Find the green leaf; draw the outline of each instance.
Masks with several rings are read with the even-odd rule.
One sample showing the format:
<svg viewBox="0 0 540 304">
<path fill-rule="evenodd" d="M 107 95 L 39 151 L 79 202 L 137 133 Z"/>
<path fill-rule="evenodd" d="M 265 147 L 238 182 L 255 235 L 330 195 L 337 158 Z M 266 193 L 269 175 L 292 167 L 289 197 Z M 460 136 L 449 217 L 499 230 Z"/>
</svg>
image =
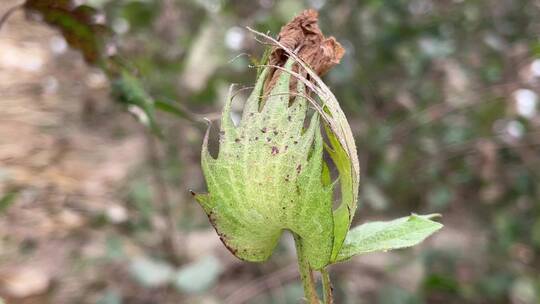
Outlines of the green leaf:
<svg viewBox="0 0 540 304">
<path fill-rule="evenodd" d="M 106 53 L 104 51 L 106 40 L 111 34 L 110 29 L 103 25 L 96 23 L 98 12 L 92 7 L 85 5 L 76 5 L 76 1 L 68 0 L 27 0 L 24 4 L 24 8 L 29 12 L 35 15 L 39 15 L 44 22 L 59 29 L 69 46 L 80 51 L 88 63 L 96 64 L 106 57 Z"/>
<path fill-rule="evenodd" d="M 323 184 L 322 136 L 320 132 L 319 115 L 313 116 L 307 130 L 303 130 L 307 104 L 303 94 L 298 95 L 290 105 L 289 83 L 290 73 L 282 73 L 276 85 L 270 93 L 260 111 L 262 88 L 269 69 L 265 69 L 258 80 L 255 89 L 245 105 L 242 119 L 238 126 L 233 125 L 230 115 L 232 99 L 228 98 L 222 116 L 219 153 L 216 159 L 207 152 L 208 132 L 202 150 L 202 167 L 210 194 L 200 194 L 195 197 L 203 207 L 223 242 L 233 254 L 244 260 L 258 262 L 266 260 L 271 254 L 284 230 L 289 230 L 300 236 L 305 253 L 311 267 L 318 269 L 329 264 L 333 241 L 332 186 Z M 290 69 L 294 61 L 290 60 L 285 68 Z M 303 85 L 298 84 L 299 92 L 303 93 Z"/>
<path fill-rule="evenodd" d="M 348 259 L 355 255 L 364 254 L 379 251 L 384 251 L 414 246 L 444 226 L 439 223 L 430 220 L 434 215 L 418 216 L 420 215 L 413 215 L 386 222 L 372 222 L 361 225 L 354 228 L 348 233 L 342 248 L 337 258 L 337 261 L 343 261 Z"/>
<path fill-rule="evenodd" d="M 267 64 L 271 54 L 272 50 L 270 47 L 267 47 L 264 52 L 260 59 L 254 58 L 251 59 L 251 63 L 255 66 L 257 66 L 257 69 L 256 78 L 260 78 L 259 77 L 264 70 L 263 64 L 264 65 L 266 65 Z"/>
<path fill-rule="evenodd" d="M 14 203 L 17 196 L 18 192 L 10 192 L 1 197 L 0 200 L 0 214 L 4 212 Z"/>
<path fill-rule="evenodd" d="M 335 261 L 347 234 L 355 212 L 357 204 L 357 198 L 358 182 L 355 182 L 355 177 L 352 172 L 353 167 L 351 163 L 350 159 L 333 132 L 330 127 L 325 124 L 326 133 L 330 144 L 325 146 L 327 151 L 339 172 L 342 202 L 334 212 L 334 240 L 331 261 Z"/>
<path fill-rule="evenodd" d="M 155 101 L 145 90 L 140 80 L 123 68 L 118 78 L 113 81 L 112 91 L 117 100 L 127 105 L 130 110 L 138 117 L 141 122 L 147 126 L 158 135 L 161 135 L 161 131 L 157 123 L 155 115 Z"/>
</svg>

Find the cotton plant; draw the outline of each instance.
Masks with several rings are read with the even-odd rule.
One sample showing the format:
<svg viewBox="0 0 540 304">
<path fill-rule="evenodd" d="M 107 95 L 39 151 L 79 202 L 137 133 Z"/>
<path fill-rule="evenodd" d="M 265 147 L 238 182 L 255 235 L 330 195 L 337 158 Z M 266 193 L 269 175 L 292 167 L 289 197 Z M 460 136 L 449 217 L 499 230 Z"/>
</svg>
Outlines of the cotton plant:
<svg viewBox="0 0 540 304">
<path fill-rule="evenodd" d="M 231 118 L 231 110 L 234 94 L 231 88 L 221 118 L 218 157 L 211 156 L 208 148 L 209 130 L 205 135 L 202 148 L 201 163 L 209 193 L 193 193 L 204 210 L 224 245 L 238 258 L 251 262 L 264 262 L 270 257 L 284 231 L 291 231 L 295 241 L 300 274 L 303 283 L 306 300 L 311 304 L 320 302 L 313 273 L 319 271 L 322 277 L 324 303 L 333 303 L 331 283 L 327 269 L 330 265 L 348 260 L 356 255 L 408 247 L 419 243 L 443 226 L 431 220 L 435 215 L 413 215 L 386 222 L 371 222 L 349 229 L 357 208 L 360 171 L 356 148 L 350 126 L 334 95 L 319 77 L 326 72 L 342 58 L 344 51 L 333 37 L 324 38 L 317 25 L 317 12 L 308 9 L 283 27 L 277 39 L 251 30 L 257 35 L 273 44 L 271 56 L 259 63 L 260 68 L 253 91 L 246 101 L 240 121 L 236 125 Z M 340 201 L 337 208 L 333 208 L 334 190 L 340 191 Z M 335 168 L 339 176 L 333 181 L 330 167 Z M 330 158 L 322 157 L 326 153 Z"/>
</svg>

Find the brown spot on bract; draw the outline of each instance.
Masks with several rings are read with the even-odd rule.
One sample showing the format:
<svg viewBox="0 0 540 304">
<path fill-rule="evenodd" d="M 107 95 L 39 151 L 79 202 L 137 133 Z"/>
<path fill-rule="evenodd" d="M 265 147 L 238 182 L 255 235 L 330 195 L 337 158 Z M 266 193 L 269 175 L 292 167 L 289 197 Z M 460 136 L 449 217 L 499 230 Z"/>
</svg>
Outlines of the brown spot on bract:
<svg viewBox="0 0 540 304">
<path fill-rule="evenodd" d="M 220 239 L 224 245 L 232 254 L 236 256 L 238 251 L 238 250 L 234 248 L 227 244 L 227 241 L 226 241 L 224 236 L 220 235 Z"/>
<path fill-rule="evenodd" d="M 211 211 L 207 214 L 209 220 L 213 227 L 214 226 L 216 229 L 217 232 L 216 219 L 215 214 Z"/>
<path fill-rule="evenodd" d="M 299 164 L 296 168 L 297 173 L 299 174 L 300 173 L 302 168 L 301 164 Z"/>
<path fill-rule="evenodd" d="M 279 153 L 279 149 L 275 146 L 272 146 L 272 149 L 271 154 L 274 155 L 278 154 Z"/>
<path fill-rule="evenodd" d="M 237 137 L 235 140 L 236 143 L 239 143 L 240 141 L 239 137 L 238 139 Z"/>
<path fill-rule="evenodd" d="M 262 134 L 263 133 L 266 133 L 267 132 L 267 128 L 265 127 L 261 129 Z"/>
</svg>

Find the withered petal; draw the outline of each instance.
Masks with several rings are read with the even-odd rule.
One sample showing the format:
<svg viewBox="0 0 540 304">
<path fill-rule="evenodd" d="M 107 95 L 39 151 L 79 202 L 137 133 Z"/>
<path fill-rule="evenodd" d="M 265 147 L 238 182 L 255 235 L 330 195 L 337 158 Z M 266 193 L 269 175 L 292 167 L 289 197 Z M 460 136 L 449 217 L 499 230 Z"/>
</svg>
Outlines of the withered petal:
<svg viewBox="0 0 540 304">
<path fill-rule="evenodd" d="M 312 9 L 309 9 L 302 12 L 282 28 L 278 36 L 277 40 L 286 47 L 297 52 L 297 55 L 303 60 L 320 76 L 324 75 L 334 66 L 339 63 L 345 52 L 340 43 L 333 37 L 325 38 L 318 25 L 318 12 Z M 282 67 L 288 59 L 286 52 L 279 47 L 273 47 L 268 64 Z M 265 83 L 264 94 L 270 91 L 274 86 L 282 71 L 277 69 L 273 69 L 270 74 L 269 80 Z M 297 86 L 294 79 L 290 84 L 291 91 Z M 293 71 L 298 72 L 298 66 L 294 66 Z M 307 75 L 304 71 L 303 75 Z"/>
</svg>

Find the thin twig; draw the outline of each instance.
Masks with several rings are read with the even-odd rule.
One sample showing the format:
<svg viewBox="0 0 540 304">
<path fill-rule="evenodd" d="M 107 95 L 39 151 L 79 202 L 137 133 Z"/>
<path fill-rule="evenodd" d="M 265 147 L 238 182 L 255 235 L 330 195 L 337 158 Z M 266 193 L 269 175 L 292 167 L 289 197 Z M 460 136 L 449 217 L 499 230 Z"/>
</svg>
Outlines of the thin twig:
<svg viewBox="0 0 540 304">
<path fill-rule="evenodd" d="M 19 4 L 12 7 L 5 12 L 0 18 L 0 30 L 1 30 L 4 24 L 11 15 L 19 9 L 20 9 L 25 5 L 23 4 Z"/>
<path fill-rule="evenodd" d="M 231 64 L 239 58 L 244 56 L 250 58 L 251 60 L 251 55 L 247 53 L 243 52 L 244 53 L 241 53 L 235 56 L 227 62 L 227 64 Z"/>
<path fill-rule="evenodd" d="M 333 291 L 333 289 L 328 270 L 324 268 L 320 271 L 322 278 L 323 291 L 323 295 L 324 303 L 327 304 L 334 304 Z"/>
</svg>

